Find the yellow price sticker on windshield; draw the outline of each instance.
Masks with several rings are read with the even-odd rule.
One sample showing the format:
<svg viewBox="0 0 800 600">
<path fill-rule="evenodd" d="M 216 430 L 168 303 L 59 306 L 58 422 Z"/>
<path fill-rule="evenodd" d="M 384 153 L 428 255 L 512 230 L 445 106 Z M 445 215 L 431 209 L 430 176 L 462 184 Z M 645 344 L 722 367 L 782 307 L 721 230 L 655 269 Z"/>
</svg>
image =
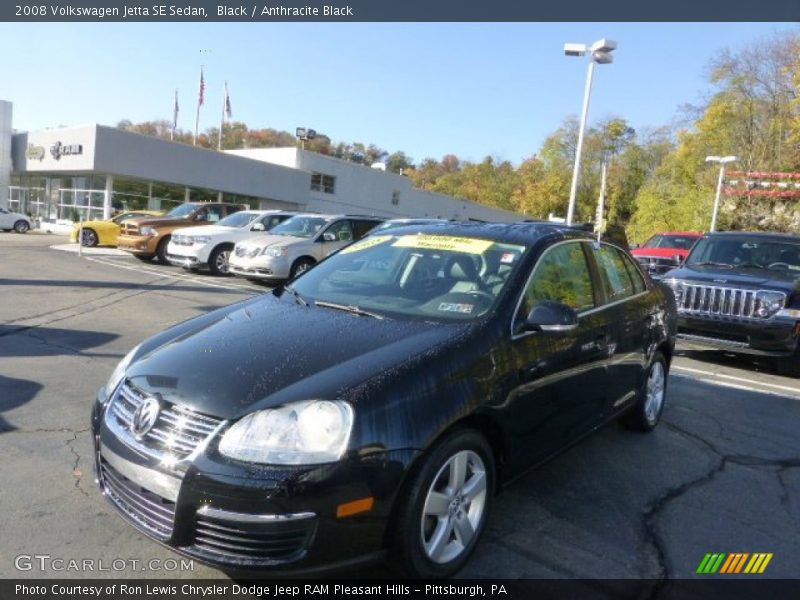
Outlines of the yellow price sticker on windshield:
<svg viewBox="0 0 800 600">
<path fill-rule="evenodd" d="M 383 235 L 365 239 L 350 245 L 341 250 L 339 254 L 345 254 L 359 251 L 376 246 L 393 238 L 393 235 Z"/>
<path fill-rule="evenodd" d="M 474 254 L 483 254 L 494 242 L 485 240 L 470 238 L 436 235 L 420 234 L 418 235 L 405 235 L 400 237 L 392 246 L 397 247 L 427 249 L 458 252 Z"/>
</svg>

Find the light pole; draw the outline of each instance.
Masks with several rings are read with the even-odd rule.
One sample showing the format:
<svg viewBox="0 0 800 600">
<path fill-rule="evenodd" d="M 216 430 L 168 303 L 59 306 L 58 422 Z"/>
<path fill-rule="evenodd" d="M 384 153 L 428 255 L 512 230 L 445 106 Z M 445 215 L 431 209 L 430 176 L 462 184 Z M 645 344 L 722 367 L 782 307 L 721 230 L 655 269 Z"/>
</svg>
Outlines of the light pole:
<svg viewBox="0 0 800 600">
<path fill-rule="evenodd" d="M 710 230 L 712 232 L 716 231 L 716 225 L 720 199 L 725 167 L 726 164 L 738 160 L 736 156 L 727 156 L 723 157 L 717 156 L 707 156 L 705 160 L 707 162 L 714 162 L 719 163 L 720 167 L 719 175 L 715 198 L 712 215 Z"/>
<path fill-rule="evenodd" d="M 588 71 L 578 138 L 566 223 L 570 226 L 573 221 L 582 149 L 588 113 L 595 64 L 608 64 L 614 61 L 611 52 L 617 48 L 617 42 L 603 38 L 588 46 L 584 44 L 568 43 L 564 45 L 564 53 L 568 56 L 583 56 L 589 53 L 591 58 Z"/>
</svg>

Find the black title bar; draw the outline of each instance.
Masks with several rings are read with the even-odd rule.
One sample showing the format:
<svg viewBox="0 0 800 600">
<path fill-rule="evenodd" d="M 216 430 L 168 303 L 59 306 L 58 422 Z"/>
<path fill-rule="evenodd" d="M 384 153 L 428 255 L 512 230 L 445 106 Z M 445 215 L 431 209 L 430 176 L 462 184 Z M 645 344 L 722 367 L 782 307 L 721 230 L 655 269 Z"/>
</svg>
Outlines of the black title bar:
<svg viewBox="0 0 800 600">
<path fill-rule="evenodd" d="M 572 0 L 568 2 L 545 0 L 316 0 L 291 1 L 269 0 L 235 2 L 230 0 L 174 0 L 163 4 L 156 0 L 44 0 L 39 2 L 28 0 L 11 0 L 0 3 L 0 21 L 19 22 L 272 22 L 280 21 L 339 22 L 549 22 L 560 21 L 583 22 L 599 21 L 608 22 L 690 22 L 713 21 L 739 22 L 800 21 L 800 2 L 796 0 L 680 0 L 658 1 L 628 0 Z"/>
</svg>

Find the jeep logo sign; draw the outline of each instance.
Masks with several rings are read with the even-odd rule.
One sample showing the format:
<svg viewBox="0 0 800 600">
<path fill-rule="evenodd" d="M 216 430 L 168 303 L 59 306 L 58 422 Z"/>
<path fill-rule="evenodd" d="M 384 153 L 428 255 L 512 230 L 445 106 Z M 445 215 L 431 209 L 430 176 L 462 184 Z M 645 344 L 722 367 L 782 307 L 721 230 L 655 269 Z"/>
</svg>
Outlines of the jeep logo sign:
<svg viewBox="0 0 800 600">
<path fill-rule="evenodd" d="M 29 144 L 26 151 L 26 158 L 30 160 L 43 160 L 45 156 L 45 148 L 42 146 L 38 146 L 33 144 Z"/>
<path fill-rule="evenodd" d="M 54 159 L 59 160 L 62 156 L 73 155 L 78 155 L 82 154 L 82 145 L 80 144 L 63 145 L 59 140 L 50 147 L 50 153 Z"/>
</svg>

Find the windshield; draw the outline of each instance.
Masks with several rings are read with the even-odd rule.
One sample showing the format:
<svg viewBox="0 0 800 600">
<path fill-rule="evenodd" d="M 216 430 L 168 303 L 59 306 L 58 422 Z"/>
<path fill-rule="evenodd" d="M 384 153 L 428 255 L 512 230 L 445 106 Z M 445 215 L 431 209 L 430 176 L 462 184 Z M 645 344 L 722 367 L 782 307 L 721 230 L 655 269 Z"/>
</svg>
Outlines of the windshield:
<svg viewBox="0 0 800 600">
<path fill-rule="evenodd" d="M 142 216 L 147 216 L 146 214 L 134 212 L 126 212 L 116 216 L 111 219 L 113 222 L 118 224 L 125 220 L 134 218 Z"/>
<path fill-rule="evenodd" d="M 329 221 L 323 217 L 295 216 L 274 227 L 270 232 L 271 234 L 287 235 L 304 238 L 311 238 Z"/>
<path fill-rule="evenodd" d="M 689 250 L 697 240 L 698 237 L 674 235 L 656 235 L 649 239 L 643 246 L 645 248 L 661 248 L 674 249 Z"/>
<path fill-rule="evenodd" d="M 414 318 L 426 320 L 471 320 L 486 314 L 490 311 L 519 263 L 525 247 L 475 238 L 424 234 L 401 235 L 382 234 L 370 236 L 343 249 L 297 279 L 291 286 L 309 304 L 317 302 L 334 304 L 397 318 Z"/>
<path fill-rule="evenodd" d="M 800 243 L 787 240 L 769 240 L 746 238 L 702 238 L 697 244 L 685 264 L 698 266 L 709 265 L 728 266 L 732 268 L 756 268 L 791 271 L 800 271 Z"/>
<path fill-rule="evenodd" d="M 175 218 L 185 218 L 192 214 L 196 210 L 196 206 L 192 204 L 181 204 L 170 211 L 167 216 Z"/>
<path fill-rule="evenodd" d="M 232 214 L 218 222 L 217 225 L 235 228 L 246 226 L 258 217 L 260 213 L 243 211 L 240 211 Z"/>
</svg>

